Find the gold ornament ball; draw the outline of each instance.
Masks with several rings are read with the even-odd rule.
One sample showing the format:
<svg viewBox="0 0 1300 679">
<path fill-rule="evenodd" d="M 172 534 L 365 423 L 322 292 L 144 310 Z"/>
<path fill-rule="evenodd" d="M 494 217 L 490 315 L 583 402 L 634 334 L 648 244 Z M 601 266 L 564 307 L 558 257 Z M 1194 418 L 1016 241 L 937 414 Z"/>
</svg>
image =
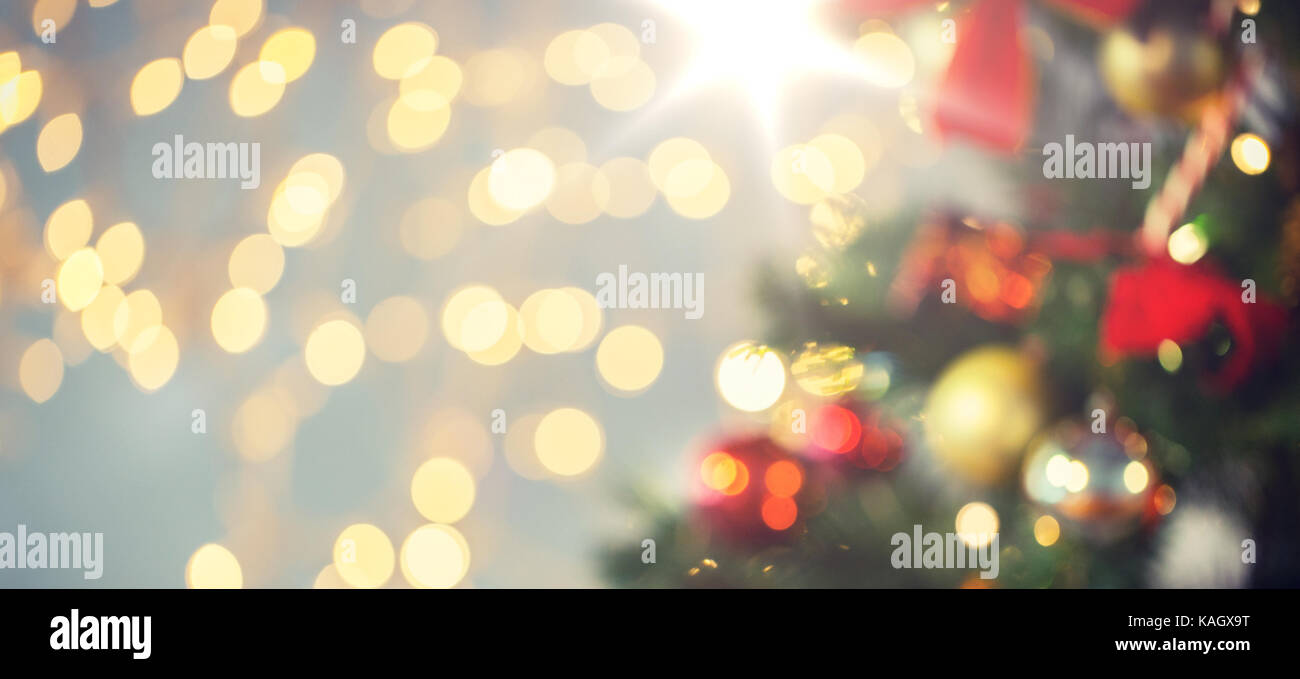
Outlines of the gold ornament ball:
<svg viewBox="0 0 1300 679">
<path fill-rule="evenodd" d="M 925 406 L 926 441 L 942 463 L 966 481 L 986 485 L 998 482 L 1014 469 L 1025 446 L 1038 429 L 1042 419 L 1042 393 L 1040 372 L 1036 362 L 1011 347 L 987 346 L 974 349 L 960 356 L 947 367 L 934 383 Z"/>
<path fill-rule="evenodd" d="M 1225 81 L 1228 70 L 1223 50 L 1213 38 L 1196 30 L 1172 26 L 1154 26 L 1143 38 L 1126 27 L 1113 30 L 1102 40 L 1099 56 L 1099 67 L 1106 87 L 1121 109 L 1133 116 L 1157 116 L 1176 117 L 1195 124 L 1206 105 L 1214 101 Z"/>
</svg>

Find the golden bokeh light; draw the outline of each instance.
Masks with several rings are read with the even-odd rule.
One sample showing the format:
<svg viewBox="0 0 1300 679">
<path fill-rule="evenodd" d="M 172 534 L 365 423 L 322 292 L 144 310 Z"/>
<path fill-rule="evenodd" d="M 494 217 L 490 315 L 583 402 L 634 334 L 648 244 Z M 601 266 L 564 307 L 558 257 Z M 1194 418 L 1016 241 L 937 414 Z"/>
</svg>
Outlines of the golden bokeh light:
<svg viewBox="0 0 1300 679">
<path fill-rule="evenodd" d="M 583 328 L 583 310 L 578 300 L 563 291 L 552 289 L 541 289 L 529 296 L 519 308 L 525 330 L 523 341 L 532 351 L 542 354 L 552 354 L 566 351 L 576 345 Z"/>
<path fill-rule="evenodd" d="M 450 458 L 434 458 L 423 463 L 413 475 L 410 491 L 416 510 L 429 521 L 448 524 L 457 522 L 468 513 L 475 500 L 475 481 L 468 469 L 462 463 Z"/>
<path fill-rule="evenodd" d="M 773 184 L 784 197 L 798 204 L 810 205 L 822 200 L 836 187 L 836 176 L 834 166 L 825 153 L 818 147 L 805 144 L 798 144 L 784 148 L 774 156 L 770 171 Z"/>
<path fill-rule="evenodd" d="M 64 373 L 64 359 L 61 351 L 52 339 L 40 339 L 28 347 L 23 353 L 19 362 L 19 381 L 24 393 L 36 403 L 43 403 L 53 397 L 60 387 Z"/>
<path fill-rule="evenodd" d="M 511 223 L 524 214 L 524 210 L 509 209 L 497 203 L 490 193 L 489 186 L 491 167 L 487 167 L 479 171 L 472 180 L 467 195 L 467 201 L 470 211 L 479 221 L 492 226 L 499 226 Z"/>
<path fill-rule="evenodd" d="M 603 312 L 595 298 L 590 292 L 584 289 L 575 287 L 565 287 L 558 290 L 568 295 L 577 302 L 582 311 L 582 327 L 574 344 L 567 350 L 573 352 L 582 351 L 591 345 L 595 341 L 603 326 Z"/>
<path fill-rule="evenodd" d="M 22 69 L 21 58 L 17 51 L 12 50 L 0 53 L 0 83 L 9 83 L 11 79 L 21 73 Z"/>
<path fill-rule="evenodd" d="M 288 74 L 278 62 L 252 62 L 241 68 L 232 79 L 229 88 L 229 101 L 233 112 L 240 117 L 257 117 L 269 111 L 282 99 Z"/>
<path fill-rule="evenodd" d="M 1033 528 L 1034 537 L 1037 543 L 1045 547 L 1054 545 L 1058 540 L 1060 536 L 1060 524 L 1052 515 L 1044 515 L 1035 521 Z"/>
<path fill-rule="evenodd" d="M 450 588 L 459 583 L 468 571 L 470 563 L 470 551 L 467 541 L 454 527 L 437 524 L 429 524 L 416 529 L 404 541 L 401 550 L 401 565 L 403 576 L 413 586 L 419 588 Z"/>
<path fill-rule="evenodd" d="M 161 306 L 156 296 L 150 290 L 136 290 L 125 296 L 118 304 L 113 314 L 113 332 L 116 343 L 129 353 L 135 353 L 151 343 L 161 328 L 162 322 Z"/>
<path fill-rule="evenodd" d="M 1242 172 L 1248 175 L 1257 175 L 1266 171 L 1270 165 L 1271 152 L 1267 143 L 1260 136 L 1250 133 L 1242 133 L 1235 137 L 1230 146 L 1230 154 L 1236 167 Z"/>
<path fill-rule="evenodd" d="M 853 46 L 853 51 L 862 61 L 865 67 L 862 71 L 863 77 L 870 83 L 876 86 L 886 88 L 900 88 L 911 82 L 915 73 L 915 58 L 908 44 L 894 34 L 886 32 L 871 32 L 859 37 Z"/>
<path fill-rule="evenodd" d="M 263 0 L 215 0 L 209 13 L 209 23 L 213 25 L 222 25 L 232 27 L 237 37 L 242 37 L 258 26 L 262 20 L 264 11 Z"/>
<path fill-rule="evenodd" d="M 691 158 L 679 163 L 665 176 L 662 187 L 664 193 L 668 198 L 679 197 L 689 197 L 699 194 L 707 188 L 714 177 L 717 167 L 709 158 Z"/>
<path fill-rule="evenodd" d="M 461 288 L 451 294 L 443 306 L 441 314 L 441 325 L 444 336 L 451 346 L 462 351 L 481 351 L 490 347 L 505 333 L 508 317 L 507 306 L 497 291 L 491 287 L 473 284 Z M 473 316 L 475 326 L 466 328 Z M 464 342 L 468 330 L 470 345 Z M 476 311 L 480 306 L 485 308 Z"/>
<path fill-rule="evenodd" d="M 273 195 L 267 216 L 268 230 L 279 245 L 290 247 L 305 244 L 314 238 L 322 227 L 329 204 L 329 189 L 327 180 L 315 172 L 302 171 L 292 173 L 278 185 Z"/>
<path fill-rule="evenodd" d="M 391 80 L 398 80 L 416 74 L 427 65 L 437 49 L 438 39 L 436 32 L 429 26 L 416 22 L 408 22 L 394 26 L 383 33 L 377 41 L 372 54 L 372 63 L 375 71 L 379 76 Z"/>
<path fill-rule="evenodd" d="M 723 352 L 719 360 L 716 372 L 716 386 L 723 399 L 734 408 L 748 412 L 756 412 L 764 410 L 774 405 L 784 392 L 786 380 L 785 364 L 779 353 L 764 346 L 745 341 L 734 344 Z"/>
<path fill-rule="evenodd" d="M 999 528 L 999 518 L 997 513 L 989 504 L 982 502 L 972 502 L 965 505 L 958 511 L 955 521 L 956 532 L 964 543 L 971 547 L 982 547 L 990 543 Z"/>
<path fill-rule="evenodd" d="M 467 317 L 467 322 L 462 328 L 462 341 L 471 340 L 475 342 L 496 335 L 498 311 L 503 311 L 505 315 L 500 334 L 491 345 L 484 349 L 476 351 L 467 351 L 467 356 L 472 360 L 483 365 L 494 366 L 504 364 L 516 356 L 523 344 L 524 329 L 522 320 L 517 310 L 510 304 L 489 302 L 485 305 L 481 305 Z"/>
<path fill-rule="evenodd" d="M 507 210 L 524 211 L 541 204 L 551 194 L 556 182 L 556 171 L 552 160 L 538 150 L 527 148 L 518 148 L 506 152 L 496 159 L 489 168 L 488 181 L 488 192 L 493 201 Z"/>
<path fill-rule="evenodd" d="M 1173 260 L 1182 264 L 1191 264 L 1197 261 L 1208 252 L 1209 242 L 1201 226 L 1197 223 L 1192 222 L 1183 225 L 1171 233 L 1167 242 L 1167 248 L 1170 256 Z"/>
<path fill-rule="evenodd" d="M 248 288 L 235 288 L 223 294 L 214 305 L 211 315 L 210 323 L 213 336 L 219 346 L 228 353 L 243 353 L 257 344 L 265 332 L 267 321 L 267 306 L 256 290 Z"/>
<path fill-rule="evenodd" d="M 323 568 L 318 574 L 313 582 L 312 589 L 347 589 L 349 586 L 340 576 L 336 567 L 331 563 Z"/>
<path fill-rule="evenodd" d="M 611 330 L 600 342 L 596 355 L 596 365 L 600 376 L 605 383 L 616 390 L 636 394 L 648 388 L 658 377 L 663 367 L 664 357 L 662 345 L 654 333 L 641 326 L 625 325 Z"/>
<path fill-rule="evenodd" d="M 54 172 L 68 165 L 76 156 L 82 144 L 83 131 L 80 117 L 75 113 L 67 113 L 51 119 L 42 129 L 38 137 L 36 148 L 38 161 L 44 171 Z"/>
<path fill-rule="evenodd" d="M 228 264 L 228 276 L 232 287 L 250 289 L 260 294 L 266 294 L 275 287 L 283 274 L 285 259 L 283 248 L 268 234 L 253 234 L 242 239 L 231 252 Z"/>
<path fill-rule="evenodd" d="M 144 259 L 145 247 L 143 236 L 138 227 L 133 222 L 121 222 L 110 227 L 103 232 L 96 242 L 95 249 L 99 256 L 103 267 L 105 284 L 122 285 L 130 281 L 139 271 Z"/>
<path fill-rule="evenodd" d="M 279 30 L 265 41 L 259 55 L 259 68 L 263 69 L 263 78 L 271 83 L 286 84 L 300 78 L 311 67 L 316 51 L 316 41 L 311 32 L 303 28 L 295 27 Z"/>
<path fill-rule="evenodd" d="M 463 74 L 458 63 L 444 56 L 433 56 L 418 71 L 402 78 L 399 85 L 400 99 L 413 109 L 424 111 L 431 111 L 445 106 L 459 94 L 463 81 Z"/>
<path fill-rule="evenodd" d="M 631 30 L 620 24 L 609 22 L 605 22 L 593 26 L 588 29 L 590 33 L 598 38 L 605 46 L 610 60 L 619 58 L 630 59 L 638 58 L 640 53 L 640 40 Z"/>
<path fill-rule="evenodd" d="M 179 360 L 179 347 L 175 336 L 171 330 L 165 326 L 158 326 L 152 334 L 152 341 L 130 353 L 129 358 L 129 370 L 132 378 L 138 387 L 147 392 L 154 391 L 164 386 L 175 373 Z"/>
<path fill-rule="evenodd" d="M 361 330 L 351 322 L 341 319 L 335 319 L 320 324 L 311 333 L 304 348 L 304 358 L 308 369 L 312 376 L 323 384 L 330 386 L 341 385 L 351 380 L 360 370 L 364 362 L 365 354 L 365 341 Z"/>
<path fill-rule="evenodd" d="M 118 307 L 126 296 L 116 285 L 106 284 L 91 303 L 81 313 L 81 328 L 86 339 L 94 348 L 101 352 L 106 352 L 118 343 L 114 329 L 114 317 Z"/>
<path fill-rule="evenodd" d="M 48 21 L 52 22 L 55 30 L 61 31 L 74 16 L 77 4 L 76 0 L 37 0 L 32 10 L 32 19 L 33 31 L 37 37 L 41 37 L 45 30 L 44 22 Z"/>
<path fill-rule="evenodd" d="M 370 312 L 365 322 L 364 330 L 366 345 L 375 356 L 384 362 L 403 362 L 415 357 L 423 346 L 428 334 L 429 318 L 423 306 L 418 300 L 408 296 L 393 296 L 380 301 Z"/>
<path fill-rule="evenodd" d="M 303 246 L 313 241 L 320 233 L 325 223 L 325 213 L 309 216 L 294 213 L 287 200 L 281 194 L 273 198 L 267 221 L 268 233 L 277 244 L 285 248 Z"/>
<path fill-rule="evenodd" d="M 241 566 L 232 552 L 219 544 L 211 543 L 202 546 L 193 553 L 186 566 L 185 577 L 187 587 L 191 589 L 239 589 L 243 587 L 243 578 Z"/>
<path fill-rule="evenodd" d="M 1058 453 L 1050 457 L 1045 467 L 1045 474 L 1046 478 L 1050 484 L 1056 487 L 1064 488 L 1069 480 L 1071 468 L 1068 456 Z"/>
<path fill-rule="evenodd" d="M 93 228 L 93 218 L 88 202 L 78 199 L 63 203 L 52 212 L 46 222 L 44 233 L 45 246 L 50 255 L 58 260 L 64 260 L 74 252 L 83 248 L 88 244 Z"/>
<path fill-rule="evenodd" d="M 3 124 L 0 128 L 17 125 L 27 119 L 36 109 L 41 100 L 43 92 L 42 79 L 39 72 L 32 70 L 9 74 L 0 85 L 0 120 Z M 16 53 L 8 52 L 15 55 L 12 64 L 17 65 Z"/>
<path fill-rule="evenodd" d="M 699 142 L 683 137 L 677 137 L 662 142 L 653 149 L 647 161 L 650 179 L 659 190 L 663 192 L 671 208 L 680 215 L 692 219 L 705 219 L 713 216 L 724 207 L 730 196 L 730 182 L 722 168 L 713 161 L 708 152 Z"/>
<path fill-rule="evenodd" d="M 843 136 L 835 134 L 822 134 L 810 140 L 807 146 L 819 150 L 830 163 L 834 179 L 831 188 L 832 193 L 849 193 L 861 184 L 865 175 L 866 165 L 865 159 L 861 151 L 854 142 Z"/>
<path fill-rule="evenodd" d="M 692 160 L 701 160 L 711 162 L 711 157 L 706 148 L 695 140 L 683 137 L 676 137 L 661 142 L 653 149 L 648 157 L 647 164 L 651 179 L 655 187 L 662 191 L 666 191 L 665 186 L 670 173 L 680 165 Z"/>
<path fill-rule="evenodd" d="M 1134 460 L 1126 465 L 1123 472 L 1123 480 L 1125 487 L 1130 493 L 1139 494 L 1146 490 L 1149 483 L 1150 475 L 1146 465 L 1139 461 Z"/>
<path fill-rule="evenodd" d="M 726 495 L 737 495 L 746 489 L 749 483 L 749 473 L 747 465 L 730 454 L 719 451 L 711 453 L 701 461 L 700 472 L 700 477 L 705 486 L 710 489 Z"/>
<path fill-rule="evenodd" d="M 538 290 L 526 299 L 519 312 L 524 331 L 523 340 L 532 351 L 542 354 L 550 354 L 581 351 L 591 345 L 598 335 L 603 323 L 602 312 L 594 297 L 588 291 L 574 287 Z"/>
<path fill-rule="evenodd" d="M 135 75 L 130 88 L 130 99 L 133 110 L 138 116 L 148 116 L 166 109 L 179 95 L 184 82 L 184 74 L 181 60 L 174 58 L 161 58 L 145 64 Z"/>
<path fill-rule="evenodd" d="M 458 329 L 456 346 L 468 353 L 483 352 L 495 346 L 512 329 L 513 308 L 501 299 L 486 299 L 468 307 Z"/>
<path fill-rule="evenodd" d="M 561 476 L 576 476 L 588 471 L 598 460 L 604 448 L 604 434 L 596 420 L 586 413 L 575 408 L 560 408 L 547 413 L 540 421 L 534 434 L 534 446 L 537 458 L 548 471 Z"/>
<path fill-rule="evenodd" d="M 333 550 L 333 563 L 341 578 L 353 588 L 378 588 L 389 580 L 394 570 L 395 558 L 392 543 L 382 530 L 372 524 L 353 524 L 343 530 L 335 542 Z"/>
<path fill-rule="evenodd" d="M 437 142 L 445 132 L 450 122 L 451 109 L 449 102 L 436 92 L 425 91 L 420 98 L 399 98 L 393 101 L 386 120 L 388 139 L 400 150 L 408 152 L 423 150 Z"/>
<path fill-rule="evenodd" d="M 610 57 L 610 49 L 602 38 L 595 32 L 584 30 L 571 30 L 560 34 L 549 43 L 544 56 L 544 66 L 549 76 L 557 82 L 566 85 L 577 86 L 589 84 L 597 71 Z"/>
<path fill-rule="evenodd" d="M 303 157 L 294 163 L 288 174 L 289 178 L 298 174 L 313 174 L 323 180 L 328 188 L 327 203 L 331 204 L 337 200 L 345 184 L 346 174 L 343 165 L 335 156 L 324 153 L 313 153 Z"/>
<path fill-rule="evenodd" d="M 1079 460 L 1070 460 L 1066 469 L 1066 479 L 1065 486 L 1066 490 L 1072 493 L 1077 493 L 1082 491 L 1088 486 L 1090 479 L 1090 473 L 1088 468 L 1085 463 Z"/>
<path fill-rule="evenodd" d="M 281 202 L 280 206 L 295 215 L 303 216 L 303 223 L 296 222 L 289 218 L 282 221 L 282 225 L 291 230 L 298 230 L 321 217 L 330 204 L 330 189 L 327 180 L 317 173 L 308 171 L 292 172 L 279 187 L 278 198 Z"/>
<path fill-rule="evenodd" d="M 697 193 L 686 195 L 679 193 L 665 193 L 669 206 L 680 215 L 690 219 L 701 220 L 713 217 L 725 207 L 731 195 L 731 186 L 728 177 L 720 166 L 713 164 L 707 184 Z M 675 181 L 678 176 L 685 175 L 699 176 L 698 168 L 699 164 L 694 160 L 677 166 L 669 176 L 667 182 L 669 186 L 678 186 L 682 183 Z"/>
<path fill-rule="evenodd" d="M 1175 373 L 1180 369 L 1183 361 L 1183 354 L 1179 345 L 1171 339 L 1165 339 L 1160 341 L 1157 347 L 1157 359 L 1160 365 L 1169 373 Z"/>
<path fill-rule="evenodd" d="M 57 278 L 57 288 L 59 299 L 69 310 L 79 311 L 89 305 L 99 293 L 104 281 L 104 270 L 98 254 L 91 248 L 84 248 L 69 255 L 59 267 Z"/>
<path fill-rule="evenodd" d="M 231 63 L 237 49 L 237 37 L 235 29 L 225 24 L 212 24 L 201 28 L 194 32 L 185 44 L 182 54 L 182 60 L 186 76 L 195 80 L 209 79 L 218 75 Z"/>
<path fill-rule="evenodd" d="M 305 156 L 295 163 L 284 180 L 277 186 L 268 209 L 267 226 L 272 239 L 279 245 L 285 247 L 295 247 L 305 245 L 315 239 L 325 224 L 328 209 L 339 196 L 343 187 L 345 175 L 342 165 L 335 157 L 328 154 L 318 153 Z"/>
<path fill-rule="evenodd" d="M 633 110 L 642 106 L 652 98 L 656 88 L 656 77 L 653 71 L 645 62 L 633 57 L 614 57 L 605 62 L 597 71 L 589 85 L 592 96 L 600 105 L 610 110 L 622 112 Z"/>
</svg>

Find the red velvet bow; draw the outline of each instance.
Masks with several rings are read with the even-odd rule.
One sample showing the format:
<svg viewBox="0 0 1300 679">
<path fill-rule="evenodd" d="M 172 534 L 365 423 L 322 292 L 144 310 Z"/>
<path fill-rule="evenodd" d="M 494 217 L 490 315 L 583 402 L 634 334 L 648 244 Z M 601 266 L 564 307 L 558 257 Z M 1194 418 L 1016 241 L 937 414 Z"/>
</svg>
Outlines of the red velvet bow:
<svg viewBox="0 0 1300 679">
<path fill-rule="evenodd" d="M 1204 335 L 1213 321 L 1220 320 L 1225 324 L 1233 339 L 1232 353 L 1217 374 L 1210 376 L 1211 385 L 1224 392 L 1240 383 L 1254 366 L 1278 348 L 1286 325 L 1286 316 L 1282 307 L 1261 297 L 1251 304 L 1244 301 L 1241 282 L 1223 277 L 1205 260 L 1193 265 L 1182 265 L 1166 258 L 1149 260 L 1138 266 L 1118 270 L 1113 274 L 1109 300 L 1101 318 L 1101 350 L 1120 355 L 1153 356 L 1162 340 L 1168 339 L 1180 344 L 1196 340 Z"/>
<path fill-rule="evenodd" d="M 958 24 L 956 48 L 939 90 L 934 113 L 935 128 L 942 137 L 962 136 L 1003 153 L 1016 153 L 1031 127 L 1035 100 L 1032 63 L 1021 40 L 1020 29 L 1023 0 L 975 0 L 967 14 L 956 17 Z M 1051 4 L 1087 21 L 1100 24 L 1112 23 L 1127 17 L 1140 0 L 1051 0 Z M 909 10 L 933 4 L 932 0 L 844 0 L 853 8 L 862 12 L 878 14 Z"/>
</svg>

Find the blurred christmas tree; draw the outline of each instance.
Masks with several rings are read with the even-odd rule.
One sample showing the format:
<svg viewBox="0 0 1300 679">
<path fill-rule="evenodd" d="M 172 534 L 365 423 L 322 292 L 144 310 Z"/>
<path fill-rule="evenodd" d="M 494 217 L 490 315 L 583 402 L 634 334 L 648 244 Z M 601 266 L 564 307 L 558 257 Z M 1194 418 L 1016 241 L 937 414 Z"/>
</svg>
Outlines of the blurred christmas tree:
<svg viewBox="0 0 1300 679">
<path fill-rule="evenodd" d="M 1042 4 L 1005 0 L 935 3 L 904 0 L 852 0 L 844 14 L 877 31 L 881 23 L 955 19 L 954 52 L 925 107 L 933 111 L 922 139 L 943 138 L 946 164 L 965 163 L 951 181 L 983 191 L 987 175 L 1010 187 L 998 200 L 962 198 L 963 188 L 906 202 L 887 219 L 873 219 L 872 198 L 842 192 L 799 162 L 781 193 L 810 206 L 812 246 L 794 262 L 777 261 L 756 278 L 772 323 L 763 344 L 742 344 L 722 356 L 717 380 L 725 401 L 763 418 L 756 431 L 725 435 L 699 451 L 690 507 L 677 508 L 638 497 L 655 543 L 614 545 L 606 561 L 608 579 L 623 586 L 1002 587 L 1300 586 L 1300 499 L 1300 358 L 1289 350 L 1300 275 L 1300 171 L 1291 101 L 1300 87 L 1295 36 L 1300 7 L 1288 2 L 1069 0 Z M 968 569 L 895 568 L 891 537 L 916 525 L 942 533 L 999 533 L 1000 572 L 987 581 Z M 1077 141 L 1150 144 L 1149 189 L 1135 191 L 1127 180 L 1047 179 L 1050 144 L 1070 144 Z"/>
</svg>

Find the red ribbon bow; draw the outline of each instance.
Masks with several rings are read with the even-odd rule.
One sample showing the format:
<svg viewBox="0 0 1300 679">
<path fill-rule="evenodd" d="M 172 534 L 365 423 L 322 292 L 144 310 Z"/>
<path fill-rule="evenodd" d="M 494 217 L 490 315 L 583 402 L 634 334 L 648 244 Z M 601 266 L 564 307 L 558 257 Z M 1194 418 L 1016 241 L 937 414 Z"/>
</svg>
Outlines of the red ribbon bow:
<svg viewBox="0 0 1300 679">
<path fill-rule="evenodd" d="M 976 0 L 966 15 L 956 17 L 958 24 L 956 48 L 939 89 L 934 112 L 934 126 L 942 137 L 961 136 L 1004 153 L 1015 153 L 1031 128 L 1035 100 L 1033 66 L 1021 38 L 1022 0 Z M 1050 0 L 1052 4 L 1085 21 L 1104 25 L 1125 19 L 1140 0 Z M 905 11 L 933 4 L 932 0 L 844 0 L 856 10 L 877 14 Z"/>
<path fill-rule="evenodd" d="M 1226 278 L 1205 260 L 1192 265 L 1182 265 L 1166 258 L 1155 258 L 1136 266 L 1120 269 L 1113 274 L 1109 299 L 1101 319 L 1101 346 L 1103 351 L 1118 355 L 1154 356 L 1161 342 L 1167 339 L 1179 344 L 1194 341 L 1204 336 L 1212 322 L 1220 320 L 1232 336 L 1232 354 L 1217 373 L 1209 377 L 1212 387 L 1226 392 L 1241 382 L 1255 366 L 1277 351 L 1284 334 L 1287 321 L 1283 308 L 1261 296 L 1255 301 L 1247 303 L 1241 282 Z"/>
</svg>

